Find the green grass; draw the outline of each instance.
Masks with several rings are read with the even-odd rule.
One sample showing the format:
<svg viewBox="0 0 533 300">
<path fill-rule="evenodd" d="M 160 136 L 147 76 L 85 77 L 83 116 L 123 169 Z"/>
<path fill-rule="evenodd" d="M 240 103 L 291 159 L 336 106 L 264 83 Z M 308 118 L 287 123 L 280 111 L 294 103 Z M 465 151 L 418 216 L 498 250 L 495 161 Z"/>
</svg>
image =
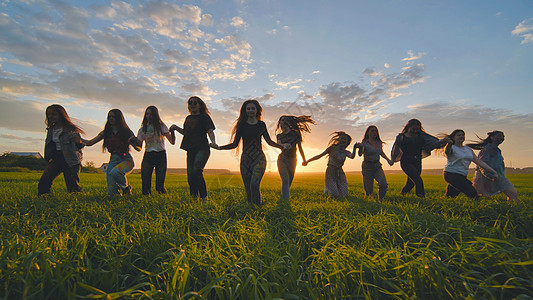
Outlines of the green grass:
<svg viewBox="0 0 533 300">
<path fill-rule="evenodd" d="M 385 201 L 380 204 L 363 196 L 361 175 L 349 175 L 350 198 L 335 199 L 323 195 L 323 175 L 296 174 L 290 201 L 279 200 L 280 180 L 276 173 L 265 176 L 262 185 L 263 207 L 257 208 L 247 204 L 239 175 L 207 176 L 210 200 L 205 203 L 189 198 L 186 176 L 170 174 L 165 182 L 170 194 L 145 197 L 140 194 L 140 175 L 128 175 L 133 191 L 132 196 L 114 197 L 106 195 L 104 174 L 80 174 L 85 193 L 67 194 L 61 177 L 54 183 L 51 196 L 37 197 L 37 182 L 41 173 L 0 173 L 0 299 L 74 299 L 78 298 L 165 299 L 215 298 L 226 299 L 337 299 L 348 298 L 445 299 L 458 298 L 481 299 L 529 299 L 533 292 L 533 175 L 509 175 L 519 192 L 519 202 L 509 202 L 501 195 L 475 201 L 462 196 L 452 200 L 443 197 L 445 186 L 442 176 L 424 176 L 427 197 L 401 196 L 399 192 L 405 180 L 405 175 L 388 175 L 389 192 Z"/>
</svg>

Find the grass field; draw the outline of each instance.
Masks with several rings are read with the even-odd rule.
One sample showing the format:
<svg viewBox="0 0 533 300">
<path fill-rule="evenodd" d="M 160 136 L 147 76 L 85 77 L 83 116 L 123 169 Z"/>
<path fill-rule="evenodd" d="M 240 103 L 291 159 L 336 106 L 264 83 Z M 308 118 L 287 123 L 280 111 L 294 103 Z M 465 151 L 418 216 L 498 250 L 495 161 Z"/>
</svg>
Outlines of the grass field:
<svg viewBox="0 0 533 300">
<path fill-rule="evenodd" d="M 394 298 L 399 299 L 531 299 L 533 289 L 533 175 L 508 175 L 519 192 L 519 202 L 508 202 L 503 195 L 473 201 L 463 196 L 453 199 L 443 197 L 445 186 L 442 176 L 424 175 L 427 197 L 423 199 L 399 194 L 405 175 L 388 175 L 389 193 L 382 205 L 363 196 L 361 175 L 349 175 L 350 198 L 334 199 L 323 195 L 323 175 L 296 174 L 290 201 L 279 200 L 280 180 L 276 173 L 266 175 L 262 184 L 263 206 L 257 209 L 247 203 L 239 175 L 207 175 L 210 200 L 204 203 L 188 197 L 186 176 L 170 174 L 165 182 L 170 194 L 145 197 L 140 194 L 140 175 L 133 174 L 128 177 L 134 189 L 131 196 L 111 197 L 106 194 L 104 174 L 80 174 L 85 193 L 67 194 L 61 177 L 53 185 L 52 196 L 36 197 L 39 173 L 0 173 L 0 299 L 75 299 L 79 298 L 126 299 L 178 299 L 182 298 L 259 299 L 281 298 L 288 299 Z"/>
</svg>

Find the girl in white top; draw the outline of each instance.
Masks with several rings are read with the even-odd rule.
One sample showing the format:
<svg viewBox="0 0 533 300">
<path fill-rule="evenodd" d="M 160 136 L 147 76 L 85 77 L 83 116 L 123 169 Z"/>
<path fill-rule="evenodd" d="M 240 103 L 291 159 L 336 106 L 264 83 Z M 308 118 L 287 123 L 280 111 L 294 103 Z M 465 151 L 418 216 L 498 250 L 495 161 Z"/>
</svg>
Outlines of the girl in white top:
<svg viewBox="0 0 533 300">
<path fill-rule="evenodd" d="M 174 132 L 170 132 L 166 125 L 162 121 L 159 115 L 158 110 L 155 106 L 150 106 L 146 108 L 141 127 L 138 132 L 137 137 L 131 136 L 132 142 L 141 147 L 144 140 L 145 144 L 145 151 L 142 162 L 141 169 L 142 189 L 143 195 L 149 195 L 151 191 L 152 174 L 155 168 L 156 184 L 156 191 L 162 194 L 167 192 L 164 184 L 167 168 L 167 159 L 164 141 L 165 136 L 173 146 L 175 143 L 175 136 Z"/>
<path fill-rule="evenodd" d="M 461 129 L 456 129 L 450 134 L 446 136 L 447 144 L 444 150 L 447 159 L 447 163 L 444 170 L 444 178 L 447 183 L 446 194 L 447 197 L 456 197 L 462 192 L 467 196 L 471 198 L 477 198 L 478 194 L 471 181 L 467 179 L 469 164 L 473 162 L 487 171 L 493 174 L 495 178 L 498 176 L 495 170 L 479 159 L 469 147 L 463 145 L 465 138 L 465 132 Z"/>
</svg>

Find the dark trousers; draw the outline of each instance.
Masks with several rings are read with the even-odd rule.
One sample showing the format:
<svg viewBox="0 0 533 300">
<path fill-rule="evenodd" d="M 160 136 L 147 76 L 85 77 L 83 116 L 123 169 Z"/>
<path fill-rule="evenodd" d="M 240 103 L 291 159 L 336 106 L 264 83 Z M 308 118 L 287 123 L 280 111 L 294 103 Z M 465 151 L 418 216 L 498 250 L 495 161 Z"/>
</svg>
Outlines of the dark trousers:
<svg viewBox="0 0 533 300">
<path fill-rule="evenodd" d="M 209 158 L 210 154 L 209 148 L 204 149 L 196 150 L 191 150 L 187 151 L 187 177 L 191 196 L 203 198 L 207 197 L 207 191 L 206 184 L 205 180 L 203 176 L 203 170 Z"/>
<path fill-rule="evenodd" d="M 167 158 L 166 151 L 153 151 L 149 152 L 145 152 L 143 158 L 141 166 L 142 191 L 143 195 L 149 195 L 151 191 L 152 174 L 155 168 L 156 186 L 156 191 L 160 193 L 165 194 L 167 191 L 164 185 L 166 175 L 167 167 Z"/>
<path fill-rule="evenodd" d="M 446 190 L 446 197 L 457 197 L 462 191 L 468 198 L 479 198 L 476 190 L 473 186 L 471 181 L 467 179 L 467 177 L 461 174 L 448 172 L 444 172 L 444 179 L 448 184 Z"/>
<path fill-rule="evenodd" d="M 73 166 L 69 166 L 65 160 L 61 152 L 58 152 L 49 162 L 40 179 L 38 185 L 38 194 L 49 194 L 51 189 L 52 184 L 55 178 L 57 178 L 62 172 L 66 185 L 68 193 L 75 192 L 80 192 L 83 190 L 79 184 L 79 173 L 81 169 L 81 165 L 79 164 Z"/>
<path fill-rule="evenodd" d="M 422 166 L 422 162 L 421 158 L 417 157 L 402 157 L 400 162 L 401 168 L 408 177 L 406 183 L 402 189 L 401 194 L 403 195 L 409 193 L 415 186 L 415 191 L 417 196 L 421 197 L 425 197 L 424 185 L 421 176 Z"/>
</svg>

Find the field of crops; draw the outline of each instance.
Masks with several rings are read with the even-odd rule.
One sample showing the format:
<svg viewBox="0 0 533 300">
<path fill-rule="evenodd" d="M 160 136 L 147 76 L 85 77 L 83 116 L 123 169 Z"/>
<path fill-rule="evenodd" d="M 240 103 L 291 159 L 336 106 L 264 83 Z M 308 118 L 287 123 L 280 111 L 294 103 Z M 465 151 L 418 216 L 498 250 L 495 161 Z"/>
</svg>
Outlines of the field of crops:
<svg viewBox="0 0 533 300">
<path fill-rule="evenodd" d="M 443 197 L 445 186 L 442 176 L 424 175 L 427 197 L 401 196 L 399 191 L 405 180 L 405 175 L 388 175 L 389 193 L 383 204 L 364 198 L 361 175 L 349 175 L 350 198 L 334 199 L 323 195 L 323 175 L 297 174 L 290 201 L 279 200 L 280 180 L 276 173 L 266 175 L 262 183 L 263 207 L 257 208 L 247 204 L 239 175 L 207 175 L 210 200 L 203 203 L 188 196 L 186 177 L 181 175 L 167 175 L 168 195 L 141 196 L 139 174 L 128 175 L 134 195 L 122 197 L 111 197 L 106 194 L 104 174 L 80 174 L 85 193 L 67 194 L 61 177 L 54 184 L 51 196 L 37 197 L 37 182 L 41 173 L 7 173 L 0 173 L 0 299 L 74 299 L 78 298 L 165 299 L 193 298 L 224 299 L 331 299 L 352 298 L 443 299 L 458 298 L 481 299 L 531 299 L 533 290 L 533 175 L 509 175 L 519 193 L 519 202 L 507 202 L 504 195 L 474 201 L 462 196 L 452 200 Z"/>
</svg>

